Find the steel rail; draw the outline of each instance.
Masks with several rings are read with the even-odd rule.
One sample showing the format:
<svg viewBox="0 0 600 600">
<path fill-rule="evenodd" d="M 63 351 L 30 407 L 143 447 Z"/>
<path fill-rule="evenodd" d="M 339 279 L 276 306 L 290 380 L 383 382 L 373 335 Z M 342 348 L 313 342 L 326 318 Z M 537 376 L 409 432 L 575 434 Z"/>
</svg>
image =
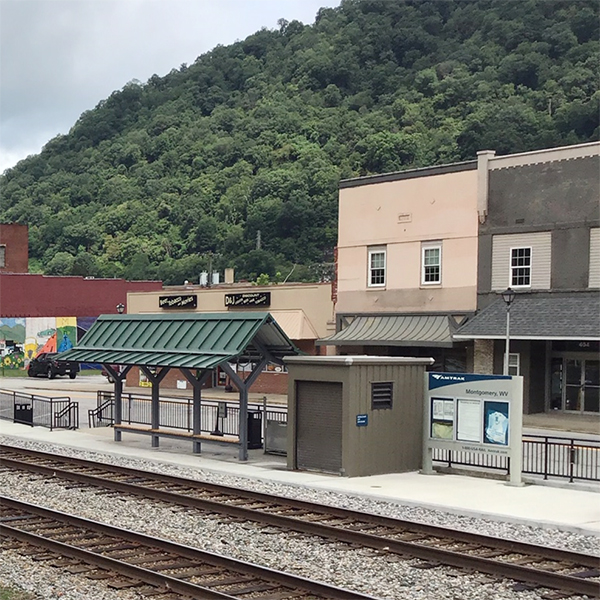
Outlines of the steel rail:
<svg viewBox="0 0 600 600">
<path fill-rule="evenodd" d="M 70 480 L 113 489 L 133 495 L 140 495 L 207 511 L 260 522 L 308 534 L 411 556 L 428 561 L 434 561 L 458 568 L 475 570 L 493 575 L 595 597 L 600 594 L 600 587 L 597 581 L 538 569 L 527 566 L 425 545 L 347 529 L 323 523 L 303 521 L 298 517 L 292 517 L 185 495 L 131 483 L 101 479 L 99 475 L 68 472 L 61 472 L 60 476 Z M 407 528 L 412 532 L 455 540 L 466 543 L 555 561 L 566 562 L 593 569 L 598 567 L 598 557 L 464 532 L 459 532 L 440 527 L 405 521 L 328 506 L 252 492 L 144 471 L 138 471 L 126 468 L 75 459 L 75 463 L 82 467 L 113 471 L 140 479 L 144 478 L 176 486 L 205 489 L 224 494 L 233 494 L 253 500 L 273 504 L 277 502 L 314 513 L 371 523 L 382 527 Z M 16 468 L 24 468 L 44 474 L 56 474 L 56 468 L 20 462 L 3 456 L 0 461 Z M 70 457 L 59 457 L 33 452 L 41 459 L 71 462 Z"/>
<path fill-rule="evenodd" d="M 179 486 L 257 501 L 270 504 L 278 504 L 314 513 L 372 523 L 383 527 L 406 528 L 412 532 L 441 537 L 450 537 L 454 540 L 469 543 L 492 544 L 496 548 L 523 554 L 533 553 L 546 559 L 578 562 L 591 568 L 598 566 L 598 557 L 499 538 L 412 521 L 399 519 L 300 500 L 288 497 L 274 495 L 148 471 L 29 450 L 4 445 L 0 445 L 0 464 L 43 474 L 59 475 L 64 479 L 97 485 L 136 495 L 173 502 L 176 497 L 179 504 L 232 516 L 250 518 L 251 514 L 280 517 L 269 524 L 287 524 L 290 520 L 296 522 L 297 518 L 262 512 L 257 510 L 213 500 L 182 495 L 177 492 L 146 487 L 137 484 L 103 478 L 106 474 L 117 473 L 139 480 L 148 479 L 174 486 Z M 57 467 L 24 462 L 5 455 L 9 451 L 35 458 L 75 465 L 105 472 L 95 475 L 65 470 L 57 471 Z"/>
<path fill-rule="evenodd" d="M 362 594 L 254 564 L 213 553 L 124 529 L 118 528 L 58 511 L 0 496 L 0 504 L 4 509 L 9 508 L 123 540 L 149 548 L 175 554 L 180 557 L 224 568 L 291 588 L 290 593 L 294 590 L 301 590 L 325 598 L 334 598 L 342 600 L 377 600 L 373 596 Z M 12 517 L 6 520 L 0 519 L 0 537 L 11 537 L 85 562 L 155 586 L 159 586 L 182 595 L 200 599 L 209 598 L 235 600 L 237 597 L 138 566 L 23 530 L 8 524 L 20 520 Z"/>
</svg>

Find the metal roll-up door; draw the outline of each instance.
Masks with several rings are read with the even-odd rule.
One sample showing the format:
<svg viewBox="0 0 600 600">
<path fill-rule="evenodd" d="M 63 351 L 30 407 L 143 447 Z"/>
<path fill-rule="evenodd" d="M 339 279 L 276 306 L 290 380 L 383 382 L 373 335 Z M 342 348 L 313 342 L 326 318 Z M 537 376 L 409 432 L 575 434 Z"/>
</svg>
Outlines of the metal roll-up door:
<svg viewBox="0 0 600 600">
<path fill-rule="evenodd" d="M 301 470 L 315 470 L 339 474 L 342 468 L 342 383 L 306 381 L 297 381 L 296 397 L 297 401 L 297 468 Z"/>
</svg>

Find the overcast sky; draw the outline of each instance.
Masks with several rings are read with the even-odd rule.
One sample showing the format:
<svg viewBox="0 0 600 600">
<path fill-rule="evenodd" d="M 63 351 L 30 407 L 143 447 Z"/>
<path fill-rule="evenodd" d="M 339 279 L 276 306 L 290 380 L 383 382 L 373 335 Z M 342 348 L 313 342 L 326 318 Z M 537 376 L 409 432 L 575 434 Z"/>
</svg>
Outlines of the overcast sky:
<svg viewBox="0 0 600 600">
<path fill-rule="evenodd" d="M 227 45 L 244 38 L 263 27 L 275 29 L 280 18 L 312 24 L 320 7 L 338 7 L 340 0 L 0 0 L 0 173 L 28 155 L 40 152 L 43 145 L 58 134 L 66 134 L 84 110 L 92 109 L 102 100 L 134 78 L 144 83 L 154 74 L 163 75 L 184 63 L 191 64 L 200 55 L 220 44 Z"/>
</svg>

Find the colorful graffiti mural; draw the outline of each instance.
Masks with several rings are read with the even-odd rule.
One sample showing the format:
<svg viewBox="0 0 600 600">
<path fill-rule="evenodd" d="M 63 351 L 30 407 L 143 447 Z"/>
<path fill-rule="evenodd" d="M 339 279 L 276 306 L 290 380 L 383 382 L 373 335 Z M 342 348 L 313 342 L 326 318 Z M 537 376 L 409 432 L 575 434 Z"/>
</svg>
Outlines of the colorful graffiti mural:
<svg viewBox="0 0 600 600">
<path fill-rule="evenodd" d="M 91 326 L 96 318 L 92 317 L 40 317 L 14 318 L 0 317 L 0 355 L 3 369 L 21 369 L 26 368 L 30 360 L 42 352 L 61 352 L 72 348 Z"/>
<path fill-rule="evenodd" d="M 19 369 L 23 368 L 25 358 L 24 355 L 24 350 L 26 323 L 24 318 L 2 318 L 0 321 L 0 355 L 2 362 L 1 364 L 3 369 Z"/>
<path fill-rule="evenodd" d="M 56 317 L 56 331 L 57 329 L 56 337 L 57 351 L 62 352 L 71 348 L 77 343 L 77 319 L 74 317 Z"/>
<path fill-rule="evenodd" d="M 25 358 L 28 361 L 35 357 L 39 352 L 49 352 L 56 351 L 55 337 L 56 333 L 56 319 L 47 317 L 39 317 L 35 318 L 26 318 Z"/>
</svg>

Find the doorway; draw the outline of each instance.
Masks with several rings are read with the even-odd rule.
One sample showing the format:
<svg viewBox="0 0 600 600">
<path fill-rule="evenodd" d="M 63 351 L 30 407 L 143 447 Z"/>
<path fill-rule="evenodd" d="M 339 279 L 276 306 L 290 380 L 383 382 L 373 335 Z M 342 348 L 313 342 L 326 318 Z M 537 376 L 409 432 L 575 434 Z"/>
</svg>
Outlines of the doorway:
<svg viewBox="0 0 600 600">
<path fill-rule="evenodd" d="M 600 413 L 600 359 L 584 358 L 575 356 L 554 356 L 551 363 L 551 409 L 579 413 Z"/>
</svg>

